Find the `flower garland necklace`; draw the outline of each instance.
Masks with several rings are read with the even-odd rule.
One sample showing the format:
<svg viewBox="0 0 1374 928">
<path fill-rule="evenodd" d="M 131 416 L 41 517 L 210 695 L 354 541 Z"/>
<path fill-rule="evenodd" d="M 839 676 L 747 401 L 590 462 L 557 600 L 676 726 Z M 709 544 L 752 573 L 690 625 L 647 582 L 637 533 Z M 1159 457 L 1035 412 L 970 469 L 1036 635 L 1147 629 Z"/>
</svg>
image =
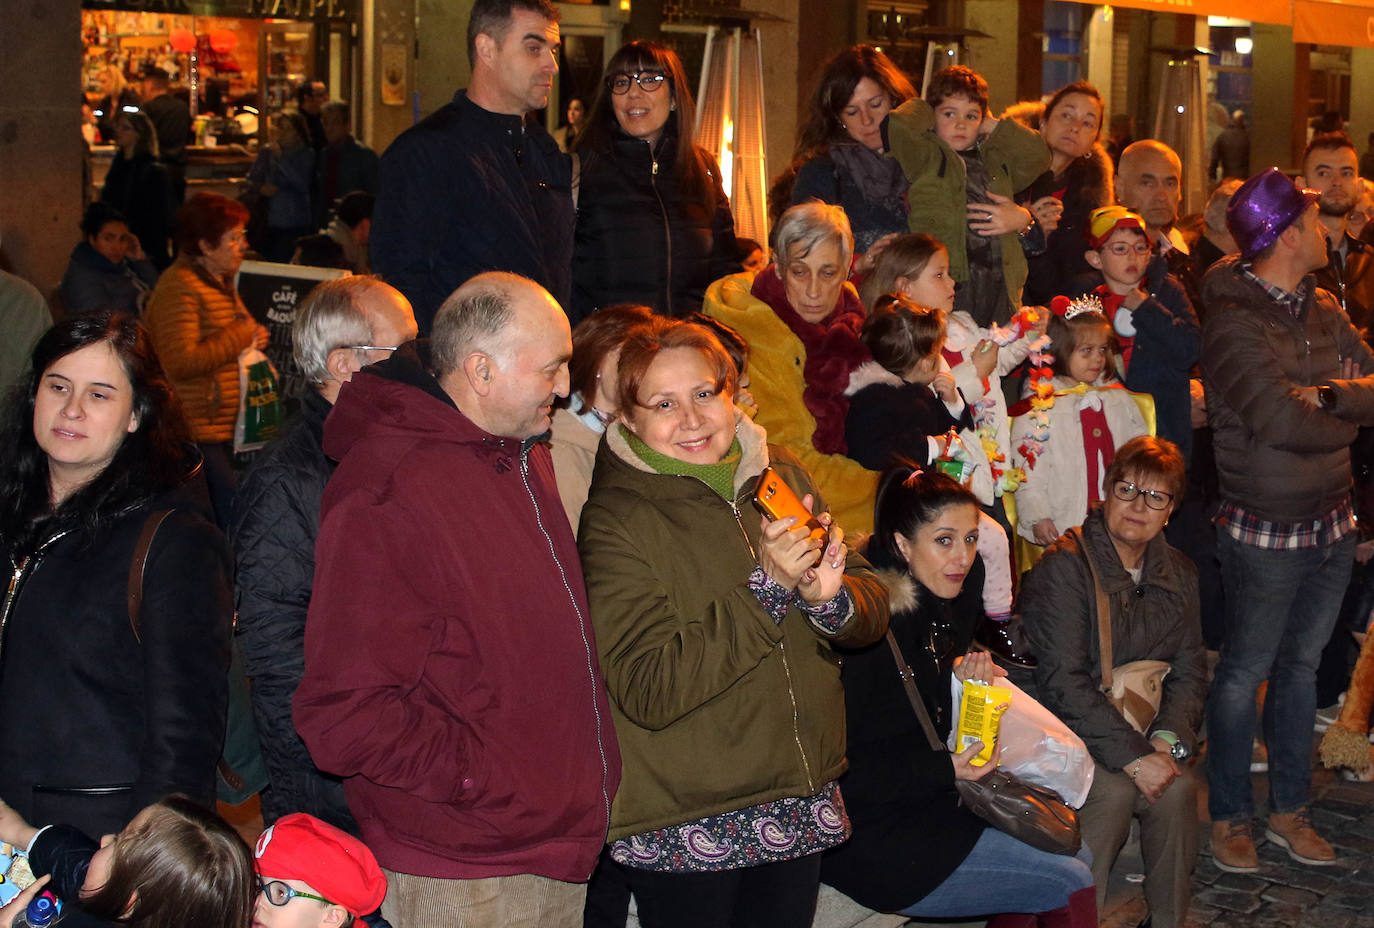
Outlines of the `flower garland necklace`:
<svg viewBox="0 0 1374 928">
<path fill-rule="evenodd" d="M 994 492 L 998 496 L 1015 491 L 1025 479 L 1024 469 L 1007 466 L 1007 458 L 997 441 L 996 418 L 993 414 L 996 401 L 985 393 L 971 405 L 979 440 L 990 466 L 994 482 Z M 993 322 L 988 328 L 988 338 L 1000 347 L 1005 348 L 1031 331 L 1039 319 L 1040 310 L 1034 307 L 1023 307 L 1012 318 L 1006 328 Z M 1031 344 L 1032 378 L 1036 377 L 1036 370 L 1040 363 L 1041 349 L 1048 345 L 1048 338 L 1042 334 Z"/>
<path fill-rule="evenodd" d="M 1046 350 L 1050 341 L 1047 335 L 1042 335 L 1032 346 L 1028 358 L 1030 365 L 1030 411 L 1026 416 L 1031 428 L 1018 447 L 1018 451 L 1025 460 L 1028 468 L 1033 469 L 1050 436 L 1049 410 L 1055 404 L 1055 392 L 1052 367 L 1053 355 Z M 1063 296 L 1056 296 L 1051 303 L 1051 310 L 1066 321 L 1086 312 L 1102 313 L 1101 300 L 1092 293 L 1071 301 Z"/>
</svg>

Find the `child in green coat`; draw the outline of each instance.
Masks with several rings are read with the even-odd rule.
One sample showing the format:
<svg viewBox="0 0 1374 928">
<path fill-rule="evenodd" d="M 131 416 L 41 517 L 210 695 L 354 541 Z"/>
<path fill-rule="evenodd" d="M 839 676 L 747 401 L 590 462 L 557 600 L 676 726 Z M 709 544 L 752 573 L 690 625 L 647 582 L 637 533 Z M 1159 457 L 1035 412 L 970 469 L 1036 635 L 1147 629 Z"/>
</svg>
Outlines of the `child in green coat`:
<svg viewBox="0 0 1374 928">
<path fill-rule="evenodd" d="M 1028 210 L 1014 203 L 1011 197 L 1028 186 L 1050 166 L 1049 149 L 1040 135 L 1010 120 L 991 117 L 986 80 L 968 67 L 953 66 L 933 74 L 924 98 L 909 100 L 890 113 L 887 130 L 890 154 L 899 161 L 909 181 L 909 224 L 912 231 L 930 234 L 949 248 L 951 274 L 960 285 L 955 300 L 955 311 L 968 311 L 979 326 L 1007 323 L 1019 307 L 1028 268 L 1022 243 L 1034 253 L 1044 247 L 1044 233 Z"/>
</svg>

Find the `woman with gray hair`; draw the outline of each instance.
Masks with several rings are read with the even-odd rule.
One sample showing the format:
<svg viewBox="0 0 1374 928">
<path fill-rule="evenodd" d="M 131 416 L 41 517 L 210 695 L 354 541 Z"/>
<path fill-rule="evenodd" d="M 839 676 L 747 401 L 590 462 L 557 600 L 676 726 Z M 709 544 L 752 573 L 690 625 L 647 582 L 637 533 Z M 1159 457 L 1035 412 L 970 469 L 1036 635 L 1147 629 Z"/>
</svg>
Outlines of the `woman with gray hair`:
<svg viewBox="0 0 1374 928">
<path fill-rule="evenodd" d="M 756 419 L 774 441 L 796 454 L 813 477 L 836 519 L 849 532 L 870 532 L 878 475 L 846 457 L 845 426 L 849 395 L 880 373 L 858 336 L 866 315 L 848 276 L 854 248 L 850 225 L 843 208 L 814 200 L 788 208 L 773 232 L 772 263 L 754 277 L 747 274 L 731 275 L 713 283 L 707 290 L 703 312 L 736 330 L 751 345 L 750 390 L 760 408 Z"/>
</svg>

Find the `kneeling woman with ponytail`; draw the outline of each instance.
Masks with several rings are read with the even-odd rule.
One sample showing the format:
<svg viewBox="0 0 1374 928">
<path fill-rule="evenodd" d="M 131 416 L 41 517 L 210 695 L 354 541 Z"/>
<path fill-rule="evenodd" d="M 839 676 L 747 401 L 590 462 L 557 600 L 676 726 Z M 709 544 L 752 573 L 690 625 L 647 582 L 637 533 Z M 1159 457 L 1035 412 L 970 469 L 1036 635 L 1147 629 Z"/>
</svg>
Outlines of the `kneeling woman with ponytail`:
<svg viewBox="0 0 1374 928">
<path fill-rule="evenodd" d="M 980 778 L 995 767 L 998 753 L 982 768 L 970 764 L 981 744 L 956 754 L 931 749 L 908 700 L 891 648 L 883 641 L 845 654 L 842 676 L 848 726 L 849 772 L 840 780 L 854 831 L 848 843 L 825 853 L 821 879 L 868 907 L 914 917 L 948 919 L 1024 911 L 1034 915 L 997 915 L 990 926 L 1034 925 L 1091 928 L 1098 922 L 1087 852 L 1071 858 L 1041 851 L 991 827 L 958 803 L 955 780 Z M 950 677 L 990 680 L 997 671 L 987 653 L 967 651 L 981 617 L 982 564 L 977 555 L 978 507 L 974 497 L 945 474 L 904 465 L 886 473 L 880 485 L 868 555 L 890 592 L 891 629 L 937 731 L 947 737 L 951 723 Z"/>
</svg>

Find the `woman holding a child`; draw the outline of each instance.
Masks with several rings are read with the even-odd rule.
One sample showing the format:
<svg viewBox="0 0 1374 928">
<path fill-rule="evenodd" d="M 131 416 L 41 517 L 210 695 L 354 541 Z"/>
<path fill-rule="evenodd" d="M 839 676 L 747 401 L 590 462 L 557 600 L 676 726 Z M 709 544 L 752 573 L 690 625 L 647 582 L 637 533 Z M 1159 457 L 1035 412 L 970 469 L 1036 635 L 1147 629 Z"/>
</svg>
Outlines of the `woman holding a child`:
<svg viewBox="0 0 1374 928">
<path fill-rule="evenodd" d="M 1053 296 L 1068 293 L 1073 280 L 1092 271 L 1084 257 L 1084 237 L 1090 212 L 1113 201 L 1113 170 L 1111 158 L 1098 142 L 1104 106 L 1100 92 L 1090 83 L 1080 81 L 1065 86 L 1055 93 L 1046 106 L 1041 121 L 1041 134 L 1049 147 L 1051 159 L 1048 170 L 1037 178 L 1020 198 L 1038 215 L 1049 209 L 1059 213 L 1057 228 L 1048 235 L 1045 251 L 1029 257 L 1029 270 L 1023 298 L 1030 305 L 1047 305 Z"/>
</svg>

